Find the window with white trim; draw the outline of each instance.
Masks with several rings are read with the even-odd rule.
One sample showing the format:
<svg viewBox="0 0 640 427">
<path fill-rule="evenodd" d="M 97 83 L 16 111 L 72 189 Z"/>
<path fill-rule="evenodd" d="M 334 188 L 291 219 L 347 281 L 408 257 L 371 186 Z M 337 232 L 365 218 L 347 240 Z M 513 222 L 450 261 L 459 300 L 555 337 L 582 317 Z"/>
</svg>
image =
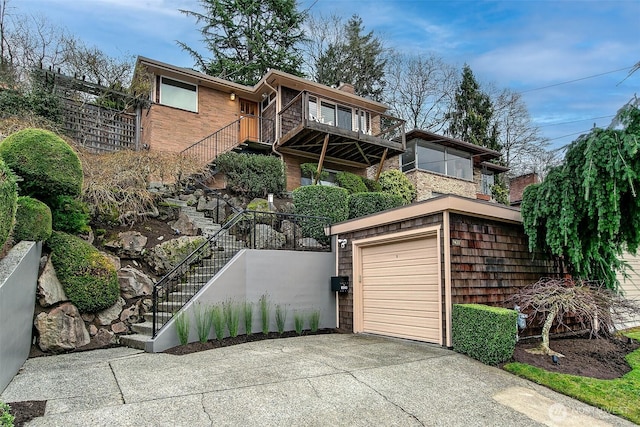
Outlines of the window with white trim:
<svg viewBox="0 0 640 427">
<path fill-rule="evenodd" d="M 369 134 L 371 133 L 371 120 L 369 112 L 361 111 L 349 106 L 338 104 L 337 103 L 312 96 L 310 96 L 308 101 L 309 115 L 310 120 L 329 125 L 338 127 L 346 130 L 359 131 Z"/>
<path fill-rule="evenodd" d="M 159 77 L 159 86 L 158 103 L 165 105 L 190 111 L 197 112 L 198 100 L 198 94 L 197 85 L 161 76 Z"/>
</svg>

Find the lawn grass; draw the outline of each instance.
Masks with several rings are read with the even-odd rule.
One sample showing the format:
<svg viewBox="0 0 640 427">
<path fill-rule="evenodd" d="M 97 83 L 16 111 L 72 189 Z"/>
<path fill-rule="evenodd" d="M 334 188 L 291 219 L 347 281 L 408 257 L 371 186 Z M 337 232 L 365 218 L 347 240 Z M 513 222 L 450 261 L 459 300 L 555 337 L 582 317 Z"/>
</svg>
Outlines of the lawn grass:
<svg viewBox="0 0 640 427">
<path fill-rule="evenodd" d="M 618 379 L 605 380 L 565 374 L 553 373 L 527 364 L 517 363 L 511 363 L 504 366 L 505 370 L 517 375 L 594 406 L 613 414 L 627 419 L 640 425 L 640 405 L 638 405 L 638 397 L 640 393 L 640 348 L 626 356 L 627 361 L 633 370 Z M 634 328 L 624 331 L 624 335 L 640 341 L 640 328 Z"/>
</svg>

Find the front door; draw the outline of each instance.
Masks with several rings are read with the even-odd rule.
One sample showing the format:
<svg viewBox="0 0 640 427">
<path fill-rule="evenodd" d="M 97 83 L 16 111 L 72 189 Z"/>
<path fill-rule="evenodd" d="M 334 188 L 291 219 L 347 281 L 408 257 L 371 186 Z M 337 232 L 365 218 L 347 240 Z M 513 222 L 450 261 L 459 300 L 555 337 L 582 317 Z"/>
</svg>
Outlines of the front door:
<svg viewBox="0 0 640 427">
<path fill-rule="evenodd" d="M 256 102 L 240 99 L 239 103 L 240 105 L 240 123 L 239 142 L 242 143 L 248 141 L 257 142 L 259 141 L 258 122 L 258 105 Z"/>
</svg>

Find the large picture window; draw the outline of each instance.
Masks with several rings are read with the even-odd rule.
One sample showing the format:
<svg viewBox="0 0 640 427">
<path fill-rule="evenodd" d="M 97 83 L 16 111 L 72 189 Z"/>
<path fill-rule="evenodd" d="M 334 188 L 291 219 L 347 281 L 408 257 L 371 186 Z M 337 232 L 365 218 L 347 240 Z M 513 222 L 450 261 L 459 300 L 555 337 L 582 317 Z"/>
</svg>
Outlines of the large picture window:
<svg viewBox="0 0 640 427">
<path fill-rule="evenodd" d="M 473 176 L 473 172 L 471 158 L 470 154 L 459 150 L 423 141 L 408 141 L 406 151 L 402 155 L 402 172 L 418 169 L 467 180 L 472 180 Z"/>
<path fill-rule="evenodd" d="M 310 120 L 352 131 L 359 131 L 369 134 L 371 133 L 370 124 L 371 120 L 369 112 L 360 111 L 348 106 L 337 104 L 334 102 L 310 96 L 308 101 L 309 115 Z"/>
<path fill-rule="evenodd" d="M 159 103 L 165 105 L 190 111 L 197 112 L 197 86 L 192 84 L 176 80 L 161 76 L 160 79 Z"/>
</svg>

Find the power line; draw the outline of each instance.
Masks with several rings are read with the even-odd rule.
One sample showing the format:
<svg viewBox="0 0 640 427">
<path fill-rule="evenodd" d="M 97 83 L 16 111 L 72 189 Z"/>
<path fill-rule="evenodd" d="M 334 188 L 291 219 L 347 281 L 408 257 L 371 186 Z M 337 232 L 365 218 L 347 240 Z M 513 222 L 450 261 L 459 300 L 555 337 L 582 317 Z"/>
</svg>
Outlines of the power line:
<svg viewBox="0 0 640 427">
<path fill-rule="evenodd" d="M 547 141 L 551 141 L 560 139 L 571 136 L 588 133 L 590 130 L 591 129 L 583 131 L 582 131 L 569 134 L 549 139 L 545 140 Z"/>
<path fill-rule="evenodd" d="M 614 73 L 622 71 L 629 70 L 634 67 L 634 65 L 622 68 L 601 73 L 585 77 L 575 79 L 550 85 L 522 91 L 518 92 L 521 94 L 541 90 L 558 86 L 572 83 L 580 81 L 598 77 Z"/>
<path fill-rule="evenodd" d="M 572 121 L 560 122 L 541 125 L 537 126 L 537 127 L 541 128 L 542 127 L 547 127 L 561 125 L 575 123 L 584 121 L 602 119 L 615 117 L 615 115 L 606 115 L 608 116 L 604 116 L 589 118 L 581 119 Z"/>
</svg>

